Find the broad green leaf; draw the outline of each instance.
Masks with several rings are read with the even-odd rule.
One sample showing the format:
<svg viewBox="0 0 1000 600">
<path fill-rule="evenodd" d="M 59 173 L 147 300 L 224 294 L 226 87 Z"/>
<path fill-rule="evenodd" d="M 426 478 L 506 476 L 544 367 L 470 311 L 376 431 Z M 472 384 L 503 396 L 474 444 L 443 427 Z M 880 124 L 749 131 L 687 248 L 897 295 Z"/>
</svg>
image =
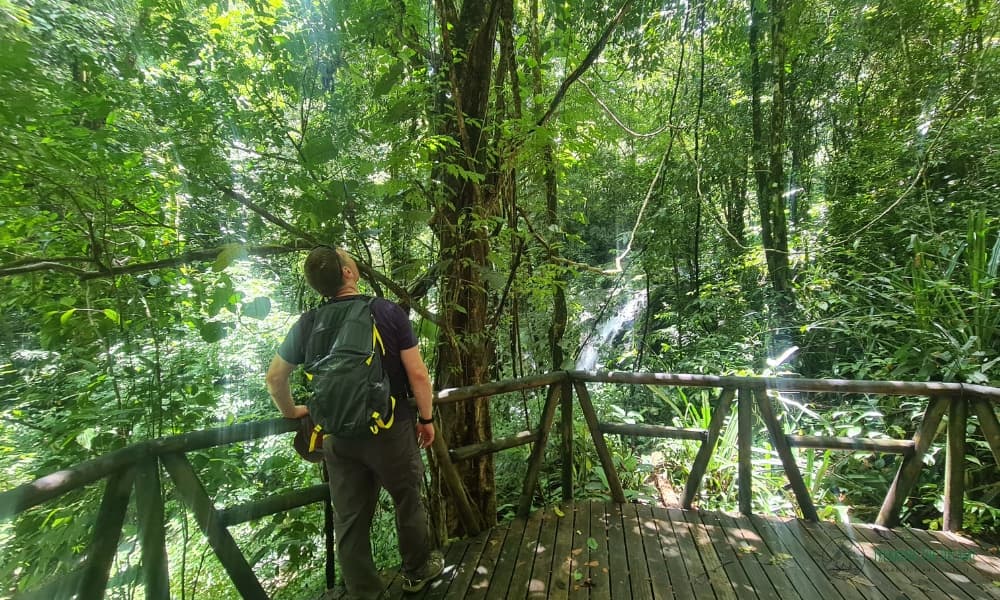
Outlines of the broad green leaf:
<svg viewBox="0 0 1000 600">
<path fill-rule="evenodd" d="M 111 309 L 104 309 L 103 314 L 110 320 L 116 324 L 120 324 L 120 316 L 115 310 Z"/>
<path fill-rule="evenodd" d="M 199 332 L 203 340 L 208 343 L 215 343 L 225 338 L 228 333 L 228 327 L 226 323 L 216 321 L 203 323 L 199 328 Z"/>
<path fill-rule="evenodd" d="M 228 267 L 235 261 L 246 256 L 246 252 L 242 244 L 233 243 L 227 244 L 222 248 L 213 264 L 212 270 L 216 272 L 224 271 Z"/>
<path fill-rule="evenodd" d="M 401 62 L 395 62 L 386 73 L 382 75 L 376 83 L 373 92 L 376 97 L 380 97 L 388 94 L 399 81 L 404 69 L 404 64 Z"/>
<path fill-rule="evenodd" d="M 271 302 L 269 298 L 261 296 L 256 298 L 250 302 L 243 305 L 242 310 L 242 314 L 245 316 L 256 319 L 263 319 L 267 317 L 271 310 Z"/>
<path fill-rule="evenodd" d="M 60 318 L 60 324 L 65 325 L 77 310 L 76 308 L 71 308 L 63 313 Z"/>
</svg>

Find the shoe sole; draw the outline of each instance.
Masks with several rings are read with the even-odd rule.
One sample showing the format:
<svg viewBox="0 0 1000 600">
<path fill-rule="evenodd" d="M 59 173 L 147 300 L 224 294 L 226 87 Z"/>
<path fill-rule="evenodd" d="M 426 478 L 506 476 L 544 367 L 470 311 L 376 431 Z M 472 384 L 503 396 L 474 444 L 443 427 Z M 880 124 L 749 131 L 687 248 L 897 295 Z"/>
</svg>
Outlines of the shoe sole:
<svg viewBox="0 0 1000 600">
<path fill-rule="evenodd" d="M 437 578 L 443 573 L 444 566 L 443 562 L 437 572 L 423 579 L 417 583 L 411 585 L 404 583 L 401 587 L 404 592 L 409 593 L 416 593 L 421 591 L 431 582 Z"/>
</svg>

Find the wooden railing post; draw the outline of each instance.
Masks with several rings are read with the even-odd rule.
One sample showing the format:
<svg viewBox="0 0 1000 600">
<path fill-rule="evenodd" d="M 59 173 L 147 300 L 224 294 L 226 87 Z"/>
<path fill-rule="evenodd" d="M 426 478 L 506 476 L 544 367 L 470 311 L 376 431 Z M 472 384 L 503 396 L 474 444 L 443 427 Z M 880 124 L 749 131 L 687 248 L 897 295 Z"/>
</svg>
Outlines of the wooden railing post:
<svg viewBox="0 0 1000 600">
<path fill-rule="evenodd" d="M 94 526 L 94 536 L 90 546 L 79 586 L 79 598 L 99 599 L 104 597 L 112 563 L 116 553 L 129 502 L 135 472 L 133 467 L 128 467 L 112 474 L 108 479 Z"/>
<path fill-rule="evenodd" d="M 818 515 L 782 427 L 775 415 L 771 402 L 764 388 L 757 388 L 754 392 L 756 396 L 759 410 L 771 437 L 773 447 L 781 459 L 786 476 L 792 489 L 804 518 L 811 521 L 818 521 Z"/>
<path fill-rule="evenodd" d="M 550 384 L 540 423 L 538 440 L 533 445 L 531 454 L 518 507 L 517 516 L 526 517 L 530 512 L 533 494 L 542 466 L 549 433 L 551 430 L 562 393 L 562 387 L 561 382 Z"/>
<path fill-rule="evenodd" d="M 737 445 L 738 449 L 738 502 L 741 515 L 752 515 L 752 393 L 750 388 L 740 387 L 738 391 L 737 411 L 738 429 Z"/>
<path fill-rule="evenodd" d="M 585 382 L 573 382 L 575 387 L 580 405 L 592 437 L 595 448 L 609 484 L 611 496 L 614 501 L 620 503 L 625 503 L 624 492 L 612 457 L 602 433 L 596 412 L 591 400 Z"/>
<path fill-rule="evenodd" d="M 153 457 L 138 464 L 135 484 L 136 508 L 145 586 L 145 597 L 151 600 L 169 600 L 169 572 L 165 541 L 164 518 L 164 508 L 158 459 Z"/>
<path fill-rule="evenodd" d="M 950 399 L 948 414 L 948 427 L 944 498 L 942 525 L 943 531 L 956 531 L 962 528 L 964 511 L 966 426 L 968 413 L 968 404 L 967 399 L 960 397 Z"/>
<path fill-rule="evenodd" d="M 561 449 L 562 471 L 561 485 L 563 502 L 568 502 L 573 499 L 574 491 L 574 480 L 573 476 L 574 458 L 573 390 L 571 381 L 567 379 L 561 385 Z"/>
<path fill-rule="evenodd" d="M 997 417 L 992 403 L 982 399 L 975 399 L 972 404 L 972 409 L 977 416 L 980 428 L 987 443 L 990 448 L 997 466 L 1000 466 L 1000 422 Z"/>
<path fill-rule="evenodd" d="M 231 535 L 228 531 L 190 463 L 183 454 L 164 454 L 161 459 L 167 471 L 174 482 L 179 495 L 194 514 L 195 519 L 242 598 L 253 600 L 267 600 L 268 596 Z"/>
<path fill-rule="evenodd" d="M 707 433 L 707 438 L 702 442 L 692 466 L 685 488 L 682 504 L 683 509 L 691 509 L 692 503 L 699 489 L 700 485 L 720 436 L 722 428 L 729 413 L 735 393 L 735 388 L 724 388 L 720 395 L 717 407 L 712 415 Z"/>
<path fill-rule="evenodd" d="M 468 492 L 451 458 L 447 444 L 444 439 L 443 432 L 438 432 L 432 442 L 431 449 L 438 464 L 441 475 L 452 494 L 458 510 L 458 514 L 467 535 L 474 536 L 484 529 L 481 515 L 470 501 Z"/>
<path fill-rule="evenodd" d="M 913 453 L 904 456 L 896 475 L 887 493 L 876 519 L 876 524 L 885 527 L 892 527 L 898 524 L 900 511 L 910 491 L 917 480 L 922 467 L 923 458 L 932 443 L 944 414 L 948 410 L 949 404 L 945 398 L 933 397 L 929 401 L 921 423 L 913 438 L 914 444 Z"/>
</svg>

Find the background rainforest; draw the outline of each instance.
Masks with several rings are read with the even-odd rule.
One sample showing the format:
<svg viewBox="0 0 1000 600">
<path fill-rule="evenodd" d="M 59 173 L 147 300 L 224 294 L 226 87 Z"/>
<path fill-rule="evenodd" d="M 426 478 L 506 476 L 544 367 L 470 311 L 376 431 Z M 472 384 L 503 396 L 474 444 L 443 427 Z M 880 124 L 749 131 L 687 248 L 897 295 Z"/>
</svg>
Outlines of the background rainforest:
<svg viewBox="0 0 1000 600">
<path fill-rule="evenodd" d="M 140 440 L 276 415 L 262 385 L 263 368 L 300 309 L 316 302 L 299 275 L 303 251 L 319 243 L 343 244 L 365 264 L 368 289 L 409 305 L 438 389 L 572 367 L 581 347 L 606 336 L 598 368 L 719 374 L 792 372 L 803 376 L 1000 383 L 1000 298 L 996 287 L 1000 245 L 1000 6 L 990 0 L 740 0 L 734 1 L 338 0 L 0 0 L 0 489 L 6 490 L 57 469 Z M 0 525 L 0 596 L 30 587 L 77 564 L 100 491 L 89 488 Z M 321 586 L 321 513 L 311 508 L 242 526 L 234 533 L 269 590 L 282 599 Z M 319 474 L 282 439 L 203 453 L 193 460 L 220 502 L 234 503 L 314 482 Z M 896 467 L 876 454 L 811 453 L 804 469 L 818 506 L 829 515 L 845 504 L 862 514 L 883 495 Z M 922 407 L 913 402 L 861 398 L 786 409 L 789 426 L 833 435 L 910 434 Z M 190 517 L 168 496 L 168 533 L 176 598 L 220 598 L 234 594 Z M 706 396 L 606 388 L 595 395 L 604 417 L 690 425 L 704 419 Z M 519 431 L 541 401 L 529 396 L 493 405 L 443 410 L 442 427 L 453 446 Z M 484 514 L 502 517 L 510 510 L 525 455 L 512 452 L 465 464 L 462 475 Z M 649 470 L 682 482 L 693 451 L 680 442 L 638 448 L 612 441 L 633 493 L 649 497 Z M 966 525 L 975 532 L 998 530 L 1000 477 L 987 451 L 972 439 Z M 906 515 L 911 524 L 935 526 L 941 469 L 931 467 Z M 735 466 L 720 450 L 702 504 L 732 506 Z M 138 559 L 128 528 L 112 580 L 112 597 L 133 597 Z M 579 430 L 577 495 L 601 494 L 601 476 Z M 756 500 L 765 510 L 791 510 L 788 492 L 762 472 Z M 379 512 L 379 560 L 393 562 L 390 510 Z M 455 530 L 449 503 L 434 501 L 440 529 Z M 441 485 L 433 476 L 428 493 L 438 499 Z M 617 314 L 619 327 L 597 328 Z"/>
</svg>

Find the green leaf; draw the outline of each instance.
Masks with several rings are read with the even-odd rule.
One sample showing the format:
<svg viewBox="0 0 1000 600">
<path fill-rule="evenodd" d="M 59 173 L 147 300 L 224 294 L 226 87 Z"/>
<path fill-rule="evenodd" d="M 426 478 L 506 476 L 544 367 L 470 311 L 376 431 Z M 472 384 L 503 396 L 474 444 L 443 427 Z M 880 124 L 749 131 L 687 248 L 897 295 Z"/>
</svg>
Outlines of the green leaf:
<svg viewBox="0 0 1000 600">
<path fill-rule="evenodd" d="M 267 317 L 271 310 L 271 302 L 269 298 L 261 296 L 256 298 L 250 302 L 243 305 L 242 310 L 242 314 L 245 316 L 256 319 L 263 319 Z"/>
<path fill-rule="evenodd" d="M 103 314 L 110 320 L 117 325 L 120 324 L 120 316 L 115 310 L 111 309 L 104 309 Z"/>
<path fill-rule="evenodd" d="M 76 308 L 71 308 L 63 313 L 60 318 L 60 324 L 65 325 L 76 311 Z"/>
<path fill-rule="evenodd" d="M 245 250 L 242 244 L 234 243 L 224 245 L 212 266 L 212 270 L 216 272 L 222 272 L 235 261 L 246 256 Z"/>
<path fill-rule="evenodd" d="M 392 65 L 388 71 L 379 78 L 375 85 L 373 92 L 376 97 L 384 96 L 389 93 L 392 89 L 399 81 L 404 69 L 404 65 L 401 61 Z"/>
<path fill-rule="evenodd" d="M 592 550 L 596 550 L 598 547 L 598 543 L 595 538 L 591 537 L 590 536 L 587 540 L 587 546 Z"/>
<path fill-rule="evenodd" d="M 199 332 L 203 340 L 208 343 L 215 343 L 225 338 L 228 333 L 228 327 L 226 323 L 216 321 L 203 323 L 199 328 Z"/>
</svg>

